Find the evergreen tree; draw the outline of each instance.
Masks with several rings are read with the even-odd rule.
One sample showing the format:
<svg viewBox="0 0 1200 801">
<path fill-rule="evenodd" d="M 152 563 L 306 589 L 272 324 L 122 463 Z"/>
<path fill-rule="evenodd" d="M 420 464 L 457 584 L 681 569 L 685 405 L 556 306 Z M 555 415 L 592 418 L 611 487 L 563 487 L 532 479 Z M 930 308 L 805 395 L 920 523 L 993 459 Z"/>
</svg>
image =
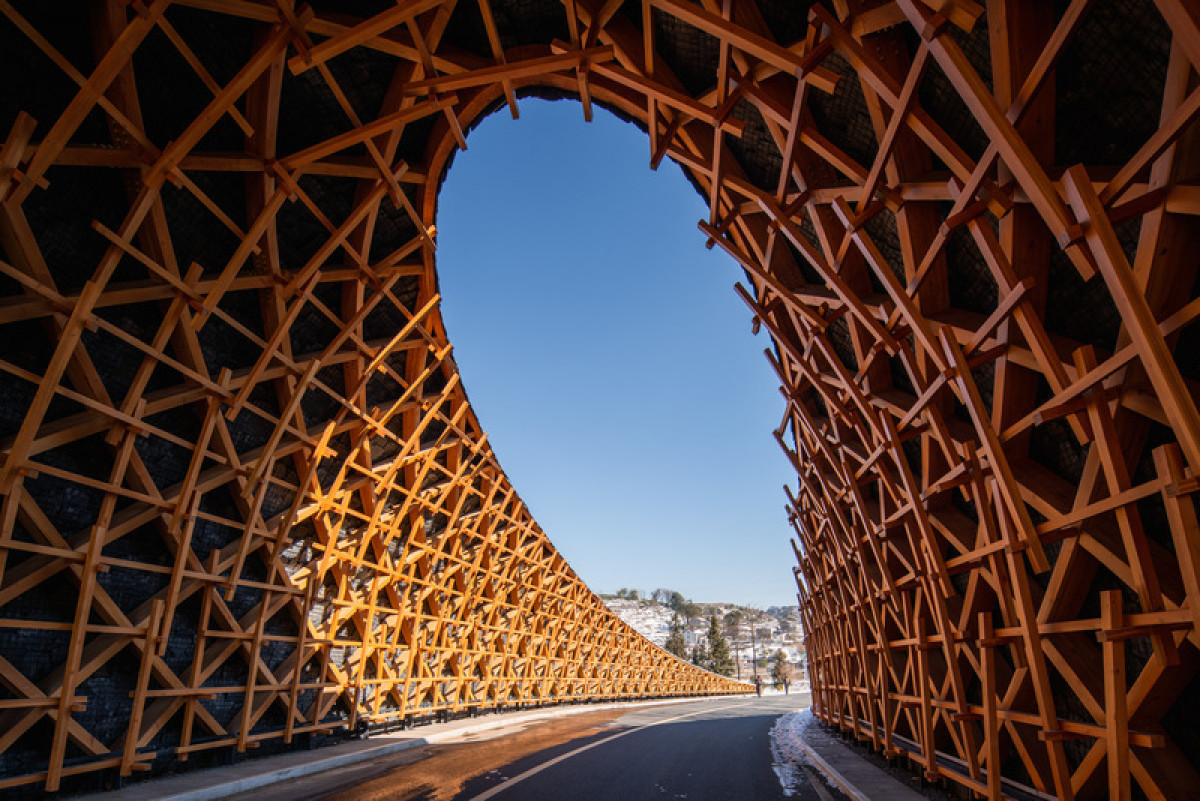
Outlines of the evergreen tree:
<svg viewBox="0 0 1200 801">
<path fill-rule="evenodd" d="M 778 650 L 770 657 L 770 667 L 772 680 L 777 685 L 781 685 L 788 676 L 788 666 L 786 656 L 783 650 Z"/>
<path fill-rule="evenodd" d="M 692 648 L 691 662 L 696 666 L 708 669 L 709 665 L 709 654 L 704 642 L 699 642 Z"/>
<path fill-rule="evenodd" d="M 700 615 L 700 607 L 692 601 L 684 600 L 676 610 L 684 619 L 690 628 L 692 620 Z"/>
<path fill-rule="evenodd" d="M 682 608 L 686 601 L 683 595 L 677 591 L 671 590 L 665 603 L 674 611 L 678 613 L 682 613 Z"/>
<path fill-rule="evenodd" d="M 711 614 L 707 636 L 708 640 L 708 663 L 707 668 L 713 672 L 721 675 L 730 676 L 733 672 L 733 664 L 728 643 L 721 629 L 716 614 Z"/>
<path fill-rule="evenodd" d="M 664 649 L 682 659 L 687 659 L 687 649 L 684 634 L 684 628 L 683 623 L 677 612 L 673 617 L 669 629 L 668 637 L 664 646 Z"/>
<path fill-rule="evenodd" d="M 730 640 L 739 640 L 741 624 L 744 616 L 742 611 L 738 609 L 734 609 L 726 614 L 723 619 L 726 636 Z"/>
</svg>

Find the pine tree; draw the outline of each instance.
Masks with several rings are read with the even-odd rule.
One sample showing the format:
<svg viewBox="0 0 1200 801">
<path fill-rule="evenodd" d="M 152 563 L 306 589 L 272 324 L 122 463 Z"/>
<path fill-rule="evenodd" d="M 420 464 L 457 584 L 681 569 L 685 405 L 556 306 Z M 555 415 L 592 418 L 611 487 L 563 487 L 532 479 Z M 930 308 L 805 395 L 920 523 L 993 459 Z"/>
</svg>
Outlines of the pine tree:
<svg viewBox="0 0 1200 801">
<path fill-rule="evenodd" d="M 691 601 L 685 600 L 681 602 L 676 610 L 682 616 L 690 627 L 693 619 L 700 615 L 700 609 L 698 605 Z"/>
<path fill-rule="evenodd" d="M 725 614 L 723 619 L 725 628 L 726 636 L 730 639 L 734 640 L 738 639 L 743 616 L 743 612 L 737 608 Z"/>
<path fill-rule="evenodd" d="M 682 606 L 687 602 L 683 595 L 677 591 L 670 591 L 666 604 L 675 612 L 682 613 Z"/>
<path fill-rule="evenodd" d="M 692 648 L 691 662 L 695 665 L 707 669 L 709 666 L 709 658 L 708 651 L 703 642 L 699 642 Z"/>
<path fill-rule="evenodd" d="M 708 634 L 708 669 L 721 675 L 730 676 L 733 672 L 733 662 L 731 657 L 728 643 L 722 631 L 716 615 L 710 615 Z"/>
<path fill-rule="evenodd" d="M 770 657 L 771 672 L 772 680 L 777 686 L 783 683 L 788 676 L 788 668 L 786 656 L 783 650 L 778 650 Z"/>
<path fill-rule="evenodd" d="M 668 637 L 664 646 L 664 649 L 682 659 L 687 659 L 687 649 L 685 640 L 683 623 L 677 612 L 673 617 L 669 629 Z"/>
</svg>

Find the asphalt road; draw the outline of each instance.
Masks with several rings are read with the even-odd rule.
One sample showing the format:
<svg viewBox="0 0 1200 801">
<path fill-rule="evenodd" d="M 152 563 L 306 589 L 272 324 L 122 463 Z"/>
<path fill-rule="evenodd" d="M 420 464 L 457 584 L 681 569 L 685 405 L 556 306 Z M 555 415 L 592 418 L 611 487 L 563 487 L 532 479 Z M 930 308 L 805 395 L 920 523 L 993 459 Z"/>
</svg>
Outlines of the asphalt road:
<svg viewBox="0 0 1200 801">
<path fill-rule="evenodd" d="M 612 732 L 552 758 L 541 752 L 508 765 L 498 773 L 471 780 L 455 798 L 479 801 L 562 801 L 658 801 L 662 799 L 687 799 L 691 801 L 736 801 L 785 798 L 772 767 L 769 732 L 777 717 L 808 705 L 796 696 L 727 700 L 641 710 L 619 718 Z"/>
<path fill-rule="evenodd" d="M 772 801 L 786 797 L 797 801 L 840 801 L 843 797 L 806 769 L 800 776 L 808 781 L 785 797 L 772 766 L 769 732 L 779 716 L 808 707 L 808 694 L 706 700 L 626 709 L 598 707 L 595 711 L 498 728 L 450 742 L 430 745 L 261 789 L 236 797 L 241 801 L 573 801 Z"/>
</svg>

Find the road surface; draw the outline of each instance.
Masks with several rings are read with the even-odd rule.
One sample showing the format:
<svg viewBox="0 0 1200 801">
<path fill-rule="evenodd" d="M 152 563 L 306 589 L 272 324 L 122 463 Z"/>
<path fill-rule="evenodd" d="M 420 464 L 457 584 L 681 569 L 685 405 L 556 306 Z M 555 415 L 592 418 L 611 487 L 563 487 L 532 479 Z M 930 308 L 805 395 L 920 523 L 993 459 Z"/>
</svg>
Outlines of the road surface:
<svg viewBox="0 0 1200 801">
<path fill-rule="evenodd" d="M 772 765 L 769 731 L 779 716 L 808 707 L 808 695 L 797 694 L 710 700 L 627 709 L 610 709 L 542 721 L 523 727 L 506 727 L 453 744 L 429 746 L 245 794 L 252 801 L 523 801 L 743 801 L 785 799 Z M 809 773 L 803 774 L 810 780 L 789 797 L 801 801 L 832 801 L 840 796 Z"/>
</svg>

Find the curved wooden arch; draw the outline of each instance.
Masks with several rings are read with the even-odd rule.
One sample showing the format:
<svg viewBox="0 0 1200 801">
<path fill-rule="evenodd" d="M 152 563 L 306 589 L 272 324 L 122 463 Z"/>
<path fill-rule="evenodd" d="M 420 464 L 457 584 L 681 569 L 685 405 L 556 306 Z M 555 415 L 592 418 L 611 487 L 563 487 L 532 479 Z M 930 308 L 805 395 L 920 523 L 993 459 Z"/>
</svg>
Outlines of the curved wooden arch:
<svg viewBox="0 0 1200 801">
<path fill-rule="evenodd" d="M 817 715 L 938 778 L 988 797 L 1186 798 L 1200 783 L 1189 715 L 1198 694 L 1200 416 L 1197 412 L 1197 133 L 1200 20 L 1187 0 L 988 0 L 790 3 L 645 0 L 638 16 L 620 3 L 564 0 L 561 6 L 461 0 L 299 5 L 289 0 L 97 0 L 89 20 L 56 18 L 36 2 L 0 3 L 4 94 L 0 188 L 0 788 L 94 783 L 226 750 L 290 743 L 299 734 L 471 708 L 589 698 L 741 691 L 744 687 L 672 660 L 611 616 L 556 553 L 505 478 L 467 402 L 437 311 L 433 224 L 442 171 L 469 126 L 501 98 L 516 111 L 520 88 L 536 85 L 609 105 L 647 128 L 652 162 L 675 158 L 710 201 L 700 230 L 746 269 L 742 298 L 775 345 L 768 353 L 786 401 L 776 436 L 798 471 L 786 511 L 797 532 L 797 575 Z"/>
</svg>

